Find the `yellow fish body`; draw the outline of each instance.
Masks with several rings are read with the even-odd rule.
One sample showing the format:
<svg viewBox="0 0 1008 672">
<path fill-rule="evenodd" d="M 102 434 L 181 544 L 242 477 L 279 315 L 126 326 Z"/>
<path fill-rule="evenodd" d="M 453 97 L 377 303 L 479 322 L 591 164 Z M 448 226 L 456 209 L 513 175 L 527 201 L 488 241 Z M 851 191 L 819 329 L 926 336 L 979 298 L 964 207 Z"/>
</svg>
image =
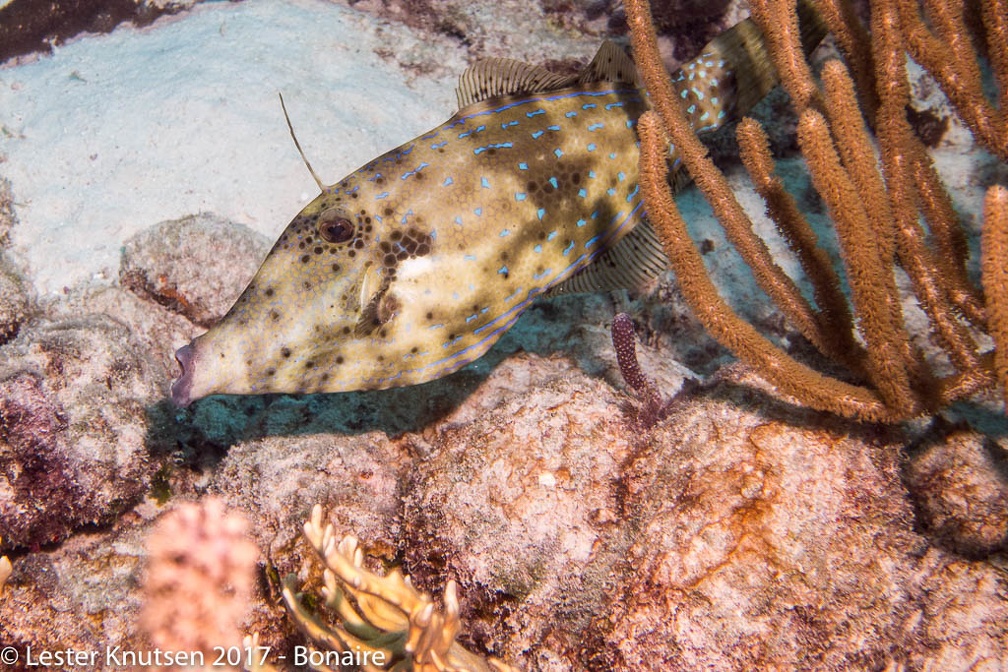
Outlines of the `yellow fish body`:
<svg viewBox="0 0 1008 672">
<path fill-rule="evenodd" d="M 621 49 L 607 42 L 581 76 L 566 78 L 504 58 L 476 64 L 462 76 L 459 91 L 460 111 L 443 125 L 375 159 L 320 194 L 291 221 L 238 301 L 218 324 L 175 354 L 184 371 L 171 390 L 179 406 L 210 394 L 308 393 L 382 389 L 427 382 L 455 371 L 484 354 L 535 299 L 546 293 L 633 284 L 664 269 L 665 260 L 649 226 L 641 226 L 642 204 L 637 178 L 638 144 L 634 123 L 648 107 L 646 94 L 638 88 L 634 66 Z M 763 40 L 748 21 L 719 37 L 674 76 L 696 129 L 709 130 L 747 109 L 774 85 L 772 70 L 744 47 Z M 751 84 L 744 92 L 738 87 L 742 73 Z"/>
</svg>

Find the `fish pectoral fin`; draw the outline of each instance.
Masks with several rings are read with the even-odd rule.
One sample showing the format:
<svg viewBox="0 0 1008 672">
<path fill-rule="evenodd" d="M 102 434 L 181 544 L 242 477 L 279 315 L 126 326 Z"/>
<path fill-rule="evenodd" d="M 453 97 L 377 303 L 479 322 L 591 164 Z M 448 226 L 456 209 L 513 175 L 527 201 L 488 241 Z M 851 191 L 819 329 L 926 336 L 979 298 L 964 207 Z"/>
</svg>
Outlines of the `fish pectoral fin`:
<svg viewBox="0 0 1008 672">
<path fill-rule="evenodd" d="M 388 292 L 392 282 L 384 276 L 381 286 L 365 303 L 354 329 L 354 336 L 359 337 L 368 336 L 380 327 L 390 321 L 399 310 L 399 302 L 394 295 Z"/>
<path fill-rule="evenodd" d="M 640 292 L 647 283 L 669 269 L 669 261 L 653 228 L 647 220 L 643 219 L 612 247 L 604 251 L 587 267 L 550 290 L 546 296 L 570 293 L 578 293 L 626 289 Z"/>
</svg>

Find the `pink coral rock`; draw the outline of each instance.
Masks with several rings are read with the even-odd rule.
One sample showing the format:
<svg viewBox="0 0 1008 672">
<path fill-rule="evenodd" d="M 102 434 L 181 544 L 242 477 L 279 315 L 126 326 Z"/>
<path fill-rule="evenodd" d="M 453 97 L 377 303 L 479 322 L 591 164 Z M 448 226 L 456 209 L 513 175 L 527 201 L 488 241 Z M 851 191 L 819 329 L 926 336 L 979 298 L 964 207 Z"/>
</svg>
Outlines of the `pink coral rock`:
<svg viewBox="0 0 1008 672">
<path fill-rule="evenodd" d="M 1008 477 L 1004 468 L 1006 453 L 997 443 L 970 429 L 956 428 L 947 434 L 927 442 L 909 459 L 906 470 L 907 485 L 915 499 L 923 528 L 939 545 L 973 557 L 983 557 L 995 552 L 1008 549 Z"/>
</svg>

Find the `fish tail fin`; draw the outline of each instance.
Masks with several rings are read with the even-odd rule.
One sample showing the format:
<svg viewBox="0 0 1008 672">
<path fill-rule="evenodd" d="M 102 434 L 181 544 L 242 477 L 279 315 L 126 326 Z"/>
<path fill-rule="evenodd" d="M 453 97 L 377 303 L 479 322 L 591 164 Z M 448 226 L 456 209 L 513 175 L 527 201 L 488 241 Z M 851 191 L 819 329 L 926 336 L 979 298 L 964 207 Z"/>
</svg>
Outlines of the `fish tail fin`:
<svg viewBox="0 0 1008 672">
<path fill-rule="evenodd" d="M 754 21 L 748 20 L 737 24 L 711 41 L 697 59 L 685 65 L 672 77 L 684 100 L 695 103 L 693 115 L 694 128 L 700 131 L 713 130 L 729 120 L 738 119 L 745 115 L 779 83 L 779 77 L 771 58 L 764 35 Z M 810 0 L 798 0 L 798 16 L 802 43 L 806 54 L 811 53 L 829 32 L 825 21 Z"/>
<path fill-rule="evenodd" d="M 322 181 L 316 173 L 306 156 L 297 138 L 287 111 L 282 94 L 278 92 L 283 113 L 291 136 L 298 152 L 311 175 L 319 187 L 321 192 L 325 190 L 325 186 Z"/>
</svg>

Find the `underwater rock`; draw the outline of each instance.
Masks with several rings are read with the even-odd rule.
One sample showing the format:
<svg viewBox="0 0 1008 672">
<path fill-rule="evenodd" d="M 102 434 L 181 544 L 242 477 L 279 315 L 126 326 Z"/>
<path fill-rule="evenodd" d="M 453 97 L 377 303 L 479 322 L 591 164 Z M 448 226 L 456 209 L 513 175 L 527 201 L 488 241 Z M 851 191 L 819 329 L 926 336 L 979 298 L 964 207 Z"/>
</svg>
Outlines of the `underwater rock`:
<svg viewBox="0 0 1008 672">
<path fill-rule="evenodd" d="M 80 526 L 107 522 L 135 504 L 147 489 L 152 468 L 145 445 L 147 426 L 146 406 L 160 394 L 151 364 L 133 341 L 129 329 L 102 315 L 91 315 L 73 320 L 42 322 L 23 328 L 16 339 L 0 348 L 0 491 L 0 517 L 4 522 L 3 544 L 5 548 L 41 545 L 62 539 Z"/>
<path fill-rule="evenodd" d="M 131 335 L 134 341 L 152 360 L 157 384 L 167 399 L 171 379 L 178 375 L 178 366 L 173 353 L 177 345 L 185 343 L 202 330 L 184 317 L 155 302 L 116 285 L 108 286 L 95 284 L 73 287 L 68 294 L 54 301 L 46 301 L 43 309 L 47 318 L 54 320 L 71 320 L 82 314 L 101 313 L 124 325 L 129 325 Z"/>
<path fill-rule="evenodd" d="M 0 344 L 6 343 L 14 337 L 29 314 L 29 286 L 18 271 L 11 265 L 5 256 L 0 255 Z"/>
<path fill-rule="evenodd" d="M 906 466 L 906 483 L 914 499 L 922 526 L 937 545 L 971 557 L 984 557 L 992 553 L 1008 549 L 1008 477 L 1005 470 L 1006 452 L 994 441 L 970 429 L 958 428 L 937 439 L 929 441 L 910 457 Z"/>
<path fill-rule="evenodd" d="M 231 508 L 243 511 L 256 522 L 250 532 L 264 553 L 278 562 L 281 575 L 301 569 L 296 563 L 279 561 L 292 551 L 301 538 L 303 524 L 314 504 L 321 504 L 339 534 L 354 533 L 364 541 L 370 554 L 380 555 L 391 562 L 398 546 L 400 481 L 408 463 L 408 455 L 381 432 L 372 432 L 357 436 L 315 435 L 270 437 L 233 446 L 215 471 L 208 490 L 220 497 Z"/>
<path fill-rule="evenodd" d="M 157 224 L 128 239 L 124 245 L 120 273 L 120 284 L 143 297 L 150 299 L 184 316 L 197 325 L 207 327 L 223 316 L 252 277 L 269 249 L 270 243 L 265 237 L 244 226 L 208 213 L 202 213 Z"/>
<path fill-rule="evenodd" d="M 794 410 L 740 385 L 761 386 L 748 370 L 738 364 L 722 371 L 717 382 L 695 398 L 678 401 L 624 474 L 624 511 L 637 518 L 639 526 L 625 565 L 628 574 L 610 594 L 610 607 L 595 620 L 606 633 L 608 663 L 615 670 L 772 669 L 780 668 L 881 669 L 893 664 L 923 669 L 936 662 L 935 651 L 969 639 L 978 669 L 1001 669 L 1008 634 L 1003 621 L 1008 605 L 995 595 L 1008 589 L 1008 583 L 991 564 L 966 563 L 929 549 L 926 539 L 913 532 L 913 511 L 900 481 L 900 436 L 891 430 L 843 422 L 824 414 Z M 951 605 L 943 576 L 955 577 L 959 572 L 970 576 L 959 581 L 958 610 Z"/>
<path fill-rule="evenodd" d="M 464 629 L 461 637 L 499 657 L 531 664 L 529 669 L 571 669 L 566 662 L 582 643 L 584 629 L 602 605 L 601 599 L 620 549 L 607 547 L 605 537 L 620 524 L 617 480 L 620 463 L 626 458 L 632 438 L 619 414 L 619 396 L 601 380 L 587 377 L 565 359 L 519 355 L 500 364 L 457 413 L 425 431 L 418 449 L 423 455 L 414 466 L 404 493 L 405 566 L 418 584 L 432 590 L 448 579 L 459 581 Z"/>
<path fill-rule="evenodd" d="M 125 649 L 149 648 L 149 644 L 133 636 L 137 628 L 141 602 L 138 577 L 140 573 L 149 518 L 153 516 L 152 507 L 142 504 L 129 514 L 122 517 L 109 529 L 74 535 L 52 549 L 28 553 L 15 559 L 13 573 L 6 586 L 2 600 L 3 616 L 0 620 L 0 643 L 15 647 L 23 654 L 27 645 L 35 651 L 79 650 L 100 652 L 97 662 L 104 663 L 105 647 L 121 646 Z M 99 664 L 82 669 L 110 669 Z M 13 666 L 5 669 L 31 669 Z"/>
<path fill-rule="evenodd" d="M 374 432 L 357 436 L 315 435 L 270 437 L 233 446 L 215 471 L 208 490 L 217 495 L 232 509 L 241 511 L 256 523 L 250 528 L 251 537 L 269 562 L 271 575 L 281 577 L 293 572 L 304 576 L 315 562 L 311 551 L 306 548 L 302 539 L 303 524 L 314 503 L 321 503 L 338 532 L 359 535 L 368 553 L 392 564 L 396 558 L 400 537 L 401 481 L 408 463 L 406 452 L 382 433 Z M 278 647 L 305 643 L 298 637 L 291 637 L 287 618 L 279 604 L 270 600 L 256 600 L 253 605 L 246 632 L 258 632 L 263 641 Z"/>
<path fill-rule="evenodd" d="M 0 248 L 7 247 L 10 243 L 10 232 L 17 222 L 17 216 L 15 210 L 10 180 L 0 177 Z"/>
</svg>

